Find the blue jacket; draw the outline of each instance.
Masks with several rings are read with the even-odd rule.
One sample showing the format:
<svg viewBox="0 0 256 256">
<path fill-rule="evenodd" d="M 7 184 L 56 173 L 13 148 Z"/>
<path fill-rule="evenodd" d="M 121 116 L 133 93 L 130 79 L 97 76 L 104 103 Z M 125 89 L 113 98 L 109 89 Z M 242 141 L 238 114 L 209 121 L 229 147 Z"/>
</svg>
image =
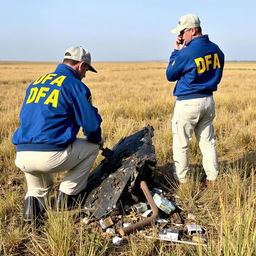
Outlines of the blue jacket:
<svg viewBox="0 0 256 256">
<path fill-rule="evenodd" d="M 167 81 L 174 81 L 178 80 L 175 86 L 173 93 L 174 96 L 178 96 L 178 100 L 195 98 L 207 96 L 212 94 L 212 92 L 217 90 L 217 86 L 221 79 L 223 71 L 224 63 L 224 55 L 217 45 L 213 43 L 209 40 L 208 35 L 202 35 L 204 36 L 197 37 L 193 39 L 188 43 L 186 47 L 180 50 L 175 50 L 171 53 L 169 64 L 166 71 Z"/>
<path fill-rule="evenodd" d="M 91 105 L 91 93 L 89 89 L 85 84 L 81 82 L 80 78 L 77 72 L 70 67 L 64 64 L 59 64 L 54 73 L 47 74 L 32 82 L 27 89 L 20 115 L 20 126 L 13 135 L 12 141 L 16 146 L 16 151 L 52 151 L 63 150 L 70 144 L 75 141 L 78 132 L 82 126 L 84 135 L 87 136 L 88 140 L 94 143 L 100 142 L 101 138 L 101 130 L 100 125 L 102 121 L 97 109 Z"/>
</svg>

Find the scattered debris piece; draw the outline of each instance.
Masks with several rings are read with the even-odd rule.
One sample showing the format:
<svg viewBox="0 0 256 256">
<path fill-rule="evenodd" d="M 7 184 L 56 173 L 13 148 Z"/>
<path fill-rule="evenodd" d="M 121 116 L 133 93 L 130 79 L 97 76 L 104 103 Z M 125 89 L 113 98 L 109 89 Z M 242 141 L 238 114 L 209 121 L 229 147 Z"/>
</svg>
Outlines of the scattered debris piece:
<svg viewBox="0 0 256 256">
<path fill-rule="evenodd" d="M 124 229 L 125 228 L 133 224 L 131 223 L 126 223 L 128 222 L 124 223 L 123 224 Z"/>
<path fill-rule="evenodd" d="M 173 203 L 166 198 L 156 193 L 155 193 L 153 197 L 153 199 L 158 208 L 165 212 L 165 213 L 169 214 L 174 211 L 175 211 L 176 207 Z"/>
<path fill-rule="evenodd" d="M 133 206 L 134 210 L 138 213 L 142 213 L 145 212 L 148 208 L 147 204 L 142 202 L 139 203 L 134 205 Z"/>
<path fill-rule="evenodd" d="M 112 243 L 115 245 L 121 245 L 124 241 L 124 239 L 120 237 L 116 236 L 112 238 Z"/>
<path fill-rule="evenodd" d="M 159 223 L 168 223 L 168 221 L 162 218 L 158 218 L 156 221 Z"/>
<path fill-rule="evenodd" d="M 183 224 L 177 223 L 172 223 L 173 225 L 179 227 L 183 226 Z"/>
<path fill-rule="evenodd" d="M 104 219 L 101 219 L 99 222 L 103 230 L 104 229 L 105 229 L 112 226 L 114 224 L 111 218 L 112 217 L 108 217 Z"/>
<path fill-rule="evenodd" d="M 188 241 L 182 240 L 174 240 L 170 242 L 185 244 L 190 245 L 202 246 L 206 247 L 207 245 L 205 244 Z M 155 237 L 146 235 L 145 238 L 153 239 L 162 240 L 158 237 Z"/>
<path fill-rule="evenodd" d="M 188 235 L 199 234 L 197 233 L 202 234 L 203 234 L 204 231 L 203 230 L 200 225 L 194 224 L 187 224 L 186 226 Z"/>
<path fill-rule="evenodd" d="M 170 229 L 164 228 L 166 229 L 162 229 L 159 233 L 159 237 L 161 240 L 170 241 L 175 241 L 179 240 L 179 238 L 180 230 L 176 229 Z"/>
<path fill-rule="evenodd" d="M 106 231 L 106 233 L 112 234 L 116 234 L 115 229 L 113 228 L 107 228 Z"/>
<path fill-rule="evenodd" d="M 83 223 L 85 224 L 89 224 L 90 223 L 90 219 L 86 217 L 85 216 L 82 220 Z"/>
<path fill-rule="evenodd" d="M 150 209 L 148 210 L 146 210 L 141 216 L 146 218 L 147 217 L 152 213 L 152 210 Z"/>
</svg>

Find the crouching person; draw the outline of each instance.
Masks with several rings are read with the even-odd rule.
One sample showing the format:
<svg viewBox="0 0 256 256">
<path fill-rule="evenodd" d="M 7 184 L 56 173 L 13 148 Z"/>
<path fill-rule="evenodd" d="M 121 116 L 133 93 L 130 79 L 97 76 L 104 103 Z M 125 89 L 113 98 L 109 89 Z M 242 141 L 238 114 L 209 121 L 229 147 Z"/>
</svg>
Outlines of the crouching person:
<svg viewBox="0 0 256 256">
<path fill-rule="evenodd" d="M 65 51 L 63 63 L 58 65 L 54 72 L 42 76 L 30 84 L 26 91 L 25 97 L 20 114 L 20 126 L 13 135 L 12 141 L 16 146 L 16 156 L 15 163 L 18 168 L 24 172 L 27 183 L 27 192 L 25 198 L 23 217 L 25 221 L 34 221 L 42 216 L 45 210 L 45 200 L 53 184 L 53 174 L 57 172 L 68 171 L 60 183 L 57 199 L 58 208 L 65 203 L 68 207 L 72 207 L 77 201 L 82 199 L 86 188 L 89 171 L 104 143 L 101 134 L 101 124 L 102 120 L 97 109 L 91 104 L 91 93 L 88 87 L 81 81 L 86 75 L 87 71 L 97 72 L 91 65 L 91 56 L 88 50 L 81 47 L 71 47 Z M 85 138 L 76 138 L 80 128 L 82 127 Z"/>
</svg>

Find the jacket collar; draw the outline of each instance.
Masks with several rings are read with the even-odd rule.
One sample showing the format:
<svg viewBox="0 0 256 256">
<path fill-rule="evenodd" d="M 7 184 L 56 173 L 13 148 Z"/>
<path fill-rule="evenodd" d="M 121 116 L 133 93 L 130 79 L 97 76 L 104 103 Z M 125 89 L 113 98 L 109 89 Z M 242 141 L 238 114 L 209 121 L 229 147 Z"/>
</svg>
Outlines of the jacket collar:
<svg viewBox="0 0 256 256">
<path fill-rule="evenodd" d="M 65 73 L 70 75 L 80 80 L 81 80 L 79 75 L 74 69 L 69 66 L 65 64 L 59 64 L 56 69 L 55 72 L 58 73 Z"/>
</svg>

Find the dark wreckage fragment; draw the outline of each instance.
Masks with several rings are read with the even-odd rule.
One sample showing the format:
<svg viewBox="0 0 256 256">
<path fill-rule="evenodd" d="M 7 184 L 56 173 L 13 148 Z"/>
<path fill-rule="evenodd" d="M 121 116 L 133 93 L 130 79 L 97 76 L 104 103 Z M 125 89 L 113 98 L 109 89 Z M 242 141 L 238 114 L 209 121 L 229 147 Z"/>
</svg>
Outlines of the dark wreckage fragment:
<svg viewBox="0 0 256 256">
<path fill-rule="evenodd" d="M 88 180 L 88 190 L 84 205 L 86 210 L 90 212 L 91 215 L 98 219 L 107 215 L 116 210 L 118 202 L 122 201 L 122 205 L 132 198 L 136 202 L 136 198 L 140 190 L 139 186 L 141 181 L 144 180 L 152 183 L 152 170 L 156 165 L 155 149 L 152 143 L 153 131 L 153 126 L 148 126 L 131 135 L 121 139 L 113 148 L 111 154 L 108 154 L 108 158 L 103 159 L 99 165 L 93 170 L 91 175 Z"/>
</svg>

